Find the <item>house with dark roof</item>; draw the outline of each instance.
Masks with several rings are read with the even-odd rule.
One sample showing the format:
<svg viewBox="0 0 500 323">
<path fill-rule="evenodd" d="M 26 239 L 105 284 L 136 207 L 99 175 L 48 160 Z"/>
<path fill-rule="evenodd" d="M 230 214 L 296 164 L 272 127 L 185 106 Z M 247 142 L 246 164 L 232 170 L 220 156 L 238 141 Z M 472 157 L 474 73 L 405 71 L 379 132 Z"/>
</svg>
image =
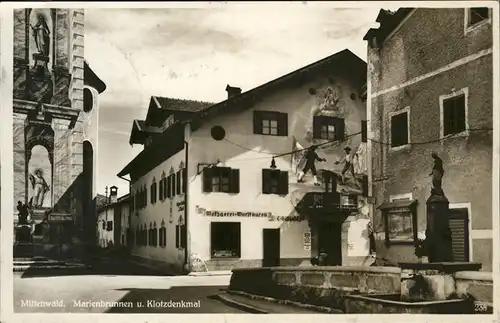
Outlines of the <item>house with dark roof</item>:
<svg viewBox="0 0 500 323">
<path fill-rule="evenodd" d="M 144 148 L 117 176 L 129 177 L 132 208 L 131 228 L 135 235 L 131 254 L 171 272 L 226 269 L 242 267 L 309 264 L 321 252 L 328 255 L 324 264 L 361 264 L 369 254 L 365 240 L 347 236 L 358 223 L 360 209 L 364 210 L 367 178 L 366 149 L 366 107 L 365 103 L 366 63 L 348 50 L 344 50 L 247 91 L 231 85 L 226 86 L 227 99 L 217 103 L 182 100 L 154 96 L 150 99 L 146 120 L 133 120 L 130 144 L 142 144 Z"/>
<path fill-rule="evenodd" d="M 129 222 L 130 216 L 129 212 L 130 202 L 130 196 L 128 193 L 118 198 L 118 188 L 115 186 L 111 186 L 109 196 L 105 196 L 105 201 L 97 208 L 97 224 L 96 228 L 97 232 L 97 245 L 101 248 L 112 247 L 126 247 L 129 242 Z"/>
<path fill-rule="evenodd" d="M 374 196 L 373 219 L 377 257 L 394 263 L 402 261 L 418 261 L 413 249 L 418 237 L 423 238 L 428 224 L 432 227 L 426 203 L 431 194 L 433 166 L 434 160 L 431 153 L 436 153 L 444 168 L 442 189 L 449 202 L 450 211 L 439 214 L 449 221 L 452 259 L 458 262 L 481 262 L 484 270 L 490 271 L 492 267 L 493 234 L 492 226 L 492 197 L 493 117 L 493 59 L 492 8 L 402 8 L 394 12 L 381 10 L 377 18 L 381 26 L 369 30 L 364 38 L 368 44 L 368 64 L 369 74 L 367 99 L 371 108 L 368 113 L 369 123 L 368 145 L 371 152 L 369 194 Z"/>
</svg>

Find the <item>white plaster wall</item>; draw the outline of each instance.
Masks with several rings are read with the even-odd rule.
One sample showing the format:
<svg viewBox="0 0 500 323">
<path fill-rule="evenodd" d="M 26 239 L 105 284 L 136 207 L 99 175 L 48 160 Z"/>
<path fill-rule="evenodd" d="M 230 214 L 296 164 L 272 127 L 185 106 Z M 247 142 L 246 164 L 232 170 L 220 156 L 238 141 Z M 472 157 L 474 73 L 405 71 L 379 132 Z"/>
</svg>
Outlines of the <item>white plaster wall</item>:
<svg viewBox="0 0 500 323">
<path fill-rule="evenodd" d="M 132 212 L 131 229 L 135 233 L 138 225 L 146 224 L 148 229 L 150 224 L 156 222 L 156 227 L 161 229 L 161 223 L 163 219 L 167 230 L 166 247 L 155 246 L 138 246 L 134 243 L 131 254 L 149 259 L 162 261 L 175 266 L 182 266 L 184 262 L 184 250 L 176 248 L 175 237 L 175 229 L 180 217 L 184 218 L 184 211 L 179 211 L 176 203 L 184 201 L 184 194 L 178 195 L 172 198 L 161 201 L 159 198 L 159 185 L 163 171 L 168 178 L 171 167 L 176 173 L 180 168 L 181 163 L 185 163 L 185 153 L 183 149 L 177 153 L 131 185 L 131 195 L 135 196 L 139 188 L 147 187 L 147 206 L 143 209 Z M 150 187 L 154 177 L 156 181 L 158 198 L 155 204 L 151 204 L 150 200 L 151 192 Z M 169 211 L 172 205 L 172 212 Z"/>
<path fill-rule="evenodd" d="M 113 233 L 115 229 L 114 216 L 114 209 L 115 208 L 111 207 L 106 210 L 104 210 L 100 211 L 97 218 L 98 218 L 97 224 L 98 224 L 97 228 L 97 232 L 98 242 L 101 247 L 106 247 L 107 240 L 108 241 L 113 241 L 114 244 L 115 242 Z M 106 228 L 103 229 L 102 221 L 104 220 L 107 224 L 108 221 L 113 221 L 113 230 L 111 231 L 107 231 Z M 105 241 L 101 241 L 103 238 Z"/>
<path fill-rule="evenodd" d="M 297 185 L 291 169 L 291 155 L 275 158 L 278 169 L 289 171 L 289 195 L 283 196 L 262 194 L 262 169 L 270 166 L 272 154 L 288 152 L 292 150 L 294 136 L 304 148 L 311 144 L 310 135 L 312 128 L 313 111 L 318 108 L 318 96 L 331 85 L 339 95 L 340 114 L 345 118 L 346 133 L 351 134 L 361 131 L 361 120 L 366 120 L 366 106 L 360 99 L 352 100 L 349 94 L 354 93 L 358 96 L 357 88 L 346 79 L 334 78 L 334 86 L 324 77 L 303 86 L 280 91 L 273 95 L 264 98 L 254 106 L 254 110 L 279 111 L 288 113 L 288 136 L 284 137 L 257 135 L 253 133 L 253 109 L 237 112 L 212 119 L 190 135 L 189 162 L 189 212 L 188 225 L 190 253 L 197 253 L 205 260 L 210 258 L 210 221 L 241 221 L 241 259 L 262 259 L 262 228 L 281 228 L 281 258 L 310 258 L 310 251 L 303 251 L 303 233 L 309 231 L 307 222 L 284 222 L 258 218 L 208 217 L 196 214 L 195 207 L 199 206 L 208 210 L 252 212 L 270 212 L 278 216 L 289 216 L 297 215 L 293 208 L 297 199 L 303 196 L 307 191 L 318 190 L 306 185 Z M 202 175 L 197 175 L 196 163 L 211 163 L 220 159 L 221 165 L 240 169 L 240 194 L 202 193 Z M 328 158 L 327 163 L 317 163 L 317 167 L 341 172 L 343 165 L 335 165 L 334 162 L 342 157 L 344 147 L 348 145 L 355 151 L 362 140 L 360 134 L 332 148 L 318 150 L 319 156 Z M 240 148 L 227 141 L 214 141 L 210 135 L 210 130 L 213 125 L 223 126 L 226 131 L 226 139 L 249 149 Z M 316 88 L 318 95 L 314 96 L 308 92 L 311 87 Z"/>
</svg>

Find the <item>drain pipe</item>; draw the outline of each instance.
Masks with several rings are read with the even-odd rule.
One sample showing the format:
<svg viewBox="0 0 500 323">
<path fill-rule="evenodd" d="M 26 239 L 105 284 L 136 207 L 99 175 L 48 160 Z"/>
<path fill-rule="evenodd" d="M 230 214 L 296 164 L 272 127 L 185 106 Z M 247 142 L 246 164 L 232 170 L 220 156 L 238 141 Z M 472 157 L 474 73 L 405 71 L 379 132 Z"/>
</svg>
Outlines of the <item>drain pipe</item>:
<svg viewBox="0 0 500 323">
<path fill-rule="evenodd" d="M 187 270 L 186 271 L 190 272 L 189 263 L 189 256 L 188 247 L 189 243 L 188 226 L 188 185 L 188 179 L 187 181 L 188 175 L 189 166 L 188 157 L 189 143 L 184 140 L 185 158 L 185 176 L 183 176 L 183 184 L 185 188 L 184 197 L 184 221 L 185 239 L 186 243 L 184 247 L 185 247 L 185 253 L 184 266 Z"/>
</svg>

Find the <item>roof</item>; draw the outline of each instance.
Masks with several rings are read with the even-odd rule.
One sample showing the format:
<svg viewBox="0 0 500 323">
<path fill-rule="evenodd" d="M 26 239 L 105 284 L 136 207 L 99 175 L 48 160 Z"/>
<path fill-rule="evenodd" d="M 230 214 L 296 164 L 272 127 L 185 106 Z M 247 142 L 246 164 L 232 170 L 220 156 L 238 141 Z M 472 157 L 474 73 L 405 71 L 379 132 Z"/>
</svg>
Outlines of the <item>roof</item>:
<svg viewBox="0 0 500 323">
<path fill-rule="evenodd" d="M 402 208 L 408 208 L 412 206 L 417 203 L 417 200 L 400 200 L 398 201 L 382 203 L 378 208 L 381 210 L 391 209 Z"/>
<path fill-rule="evenodd" d="M 135 119 L 133 122 L 131 133 L 129 140 L 129 144 L 143 144 L 147 137 L 148 137 L 152 134 L 157 134 L 161 133 L 161 128 L 157 127 L 148 126 L 144 120 L 139 120 Z"/>
<path fill-rule="evenodd" d="M 108 209 L 117 205 L 128 202 L 130 197 L 130 194 L 128 193 L 118 198 L 116 202 L 105 203 L 107 202 L 105 200 L 103 205 L 102 203 L 100 206 L 97 206 L 97 211 L 99 212 L 103 210 Z M 105 199 L 107 198 L 103 195 L 98 194 L 103 197 Z"/>
<path fill-rule="evenodd" d="M 104 92 L 106 88 L 106 84 L 100 79 L 90 67 L 86 61 L 84 59 L 84 84 L 90 86 L 94 88 L 100 93 Z"/>
<path fill-rule="evenodd" d="M 350 75 L 359 80 L 358 88 L 362 88 L 366 83 L 367 71 L 366 62 L 347 49 L 341 51 L 285 75 L 261 85 L 253 89 L 231 97 L 221 102 L 211 106 L 204 110 L 197 116 L 198 122 L 219 114 L 236 110 L 232 107 L 236 106 L 242 109 L 250 108 L 255 100 L 265 94 L 278 89 L 283 86 L 291 85 L 298 82 L 303 82 L 310 78 L 314 77 L 318 73 L 326 73 L 331 70 L 347 72 Z"/>
<path fill-rule="evenodd" d="M 370 28 L 362 40 L 372 40 L 375 36 L 378 43 L 381 44 L 399 25 L 415 8 L 400 8 L 394 12 L 387 10 L 381 9 L 376 19 L 376 22 L 380 23 L 379 28 Z"/>
<path fill-rule="evenodd" d="M 172 111 L 198 112 L 204 110 L 215 103 L 201 101 L 180 99 L 164 97 L 156 96 L 151 97 L 157 99 L 159 106 L 159 108 Z"/>
</svg>

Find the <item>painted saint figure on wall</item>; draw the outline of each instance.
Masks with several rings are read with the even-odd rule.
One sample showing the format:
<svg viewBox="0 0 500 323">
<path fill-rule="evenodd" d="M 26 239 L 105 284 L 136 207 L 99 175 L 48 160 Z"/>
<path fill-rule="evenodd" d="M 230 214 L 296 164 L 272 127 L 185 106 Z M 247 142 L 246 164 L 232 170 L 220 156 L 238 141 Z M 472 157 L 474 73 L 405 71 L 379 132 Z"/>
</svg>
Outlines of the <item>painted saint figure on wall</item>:
<svg viewBox="0 0 500 323">
<path fill-rule="evenodd" d="M 34 170 L 34 174 L 30 174 L 29 177 L 33 190 L 33 195 L 30 200 L 29 204 L 33 207 L 42 207 L 44 201 L 45 195 L 50 189 L 46 181 L 43 176 L 43 171 L 40 167 Z"/>
<path fill-rule="evenodd" d="M 41 14 L 37 14 L 37 22 L 35 26 L 31 26 L 38 53 L 44 56 L 49 56 L 50 42 L 50 31 L 48 26 L 45 20 L 45 17 Z"/>
</svg>

